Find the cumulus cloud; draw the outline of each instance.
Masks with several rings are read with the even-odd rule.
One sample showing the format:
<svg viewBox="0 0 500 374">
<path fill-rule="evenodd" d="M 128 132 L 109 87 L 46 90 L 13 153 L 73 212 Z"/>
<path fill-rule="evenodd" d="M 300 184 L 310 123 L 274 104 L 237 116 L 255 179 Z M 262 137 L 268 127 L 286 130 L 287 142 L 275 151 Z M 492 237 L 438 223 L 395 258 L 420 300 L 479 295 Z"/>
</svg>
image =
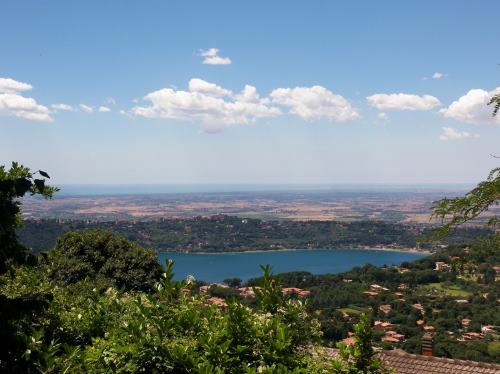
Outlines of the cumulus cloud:
<svg viewBox="0 0 500 374">
<path fill-rule="evenodd" d="M 20 82 L 10 78 L 4 78 L 0 77 L 0 93 L 7 94 L 14 94 L 25 91 L 28 91 L 32 89 L 32 85 L 29 84 L 24 82 Z"/>
<path fill-rule="evenodd" d="M 112 110 L 108 107 L 104 106 L 100 106 L 98 109 L 99 112 L 109 112 Z"/>
<path fill-rule="evenodd" d="M 94 110 L 94 108 L 90 106 L 84 104 L 80 104 L 80 106 L 81 110 L 87 113 L 92 113 Z"/>
<path fill-rule="evenodd" d="M 194 78 L 189 81 L 189 91 L 194 93 L 195 92 L 203 94 L 209 96 L 218 97 L 222 97 L 231 96 L 232 92 L 221 87 L 213 83 L 208 82 L 197 78 Z"/>
<path fill-rule="evenodd" d="M 241 100 L 249 92 L 256 89 L 248 85 L 239 95 L 234 95 L 228 90 L 209 82 L 198 79 L 192 79 L 189 83 L 187 91 L 165 88 L 149 93 L 143 99 L 150 105 L 133 107 L 131 111 L 132 114 L 148 118 L 160 118 L 193 121 L 201 122 L 207 132 L 218 132 L 229 126 L 249 124 L 260 118 L 273 117 L 281 114 L 280 109 L 269 105 L 265 99 L 260 99 L 255 91 L 252 100 Z"/>
<path fill-rule="evenodd" d="M 107 97 L 106 100 L 107 103 L 112 105 L 116 105 L 116 100 L 112 97 Z"/>
<path fill-rule="evenodd" d="M 215 48 L 211 48 L 207 50 L 201 50 L 199 53 L 200 56 L 204 57 L 202 64 L 215 65 L 227 65 L 231 64 L 231 60 L 227 57 L 223 57 L 219 56 L 219 49 Z"/>
<path fill-rule="evenodd" d="M 497 88 L 489 92 L 482 89 L 472 89 L 466 94 L 455 101 L 448 107 L 440 110 L 440 113 L 445 117 L 472 124 L 500 124 L 500 116 L 494 117 L 492 115 L 492 107 L 487 105 L 493 95 L 500 94 L 500 87 Z"/>
<path fill-rule="evenodd" d="M 37 103 L 35 99 L 22 96 L 21 92 L 32 90 L 32 86 L 28 83 L 20 82 L 10 78 L 0 78 L 0 116 L 11 116 L 31 120 L 51 122 L 53 120 L 51 116 L 48 108 Z"/>
<path fill-rule="evenodd" d="M 270 96 L 273 103 L 282 105 L 289 108 L 289 112 L 307 120 L 314 119 L 325 119 L 336 122 L 344 122 L 359 117 L 358 113 L 344 97 L 333 93 L 327 89 L 321 86 L 314 86 L 310 87 L 279 88 L 272 91 Z"/>
<path fill-rule="evenodd" d="M 52 104 L 51 107 L 53 109 L 56 111 L 74 111 L 75 109 L 71 106 L 67 104 L 61 103 L 57 104 Z"/>
<path fill-rule="evenodd" d="M 386 110 L 390 109 L 395 110 L 422 111 L 429 110 L 437 106 L 441 105 L 440 101 L 435 97 L 430 95 L 421 95 L 423 96 L 401 93 L 395 94 L 375 94 L 367 97 L 367 100 L 370 105 L 382 110 Z"/>
<path fill-rule="evenodd" d="M 469 138 L 480 138 L 479 134 L 471 133 L 464 131 L 458 131 L 452 128 L 448 127 L 443 127 L 442 129 L 443 131 L 439 138 L 440 140 L 444 141 L 453 140 L 457 140 Z"/>
</svg>

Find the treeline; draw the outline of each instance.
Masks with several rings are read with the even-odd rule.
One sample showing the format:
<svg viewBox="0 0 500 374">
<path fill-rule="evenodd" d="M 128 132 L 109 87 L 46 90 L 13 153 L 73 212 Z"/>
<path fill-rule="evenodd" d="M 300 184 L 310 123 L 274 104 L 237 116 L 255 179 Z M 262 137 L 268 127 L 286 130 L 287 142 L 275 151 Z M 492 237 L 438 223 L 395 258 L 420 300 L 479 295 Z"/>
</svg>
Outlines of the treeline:
<svg viewBox="0 0 500 374">
<path fill-rule="evenodd" d="M 426 226 L 406 225 L 376 221 L 339 222 L 335 221 L 267 221 L 256 219 L 241 218 L 233 216 L 218 215 L 209 217 L 198 217 L 182 219 L 164 219 L 153 221 L 122 221 L 102 222 L 63 220 L 25 220 L 23 225 L 17 232 L 20 241 L 34 253 L 50 249 L 55 245 L 58 237 L 67 232 L 76 230 L 102 228 L 124 236 L 140 245 L 162 251 L 216 252 L 292 248 L 345 248 L 368 247 L 377 245 L 403 247 L 416 247 L 418 239 L 431 233 L 431 229 Z M 458 229 L 442 243 L 467 243 L 481 235 L 485 235 L 486 230 L 478 228 Z M 422 248 L 430 248 L 430 244 L 422 244 Z"/>
</svg>

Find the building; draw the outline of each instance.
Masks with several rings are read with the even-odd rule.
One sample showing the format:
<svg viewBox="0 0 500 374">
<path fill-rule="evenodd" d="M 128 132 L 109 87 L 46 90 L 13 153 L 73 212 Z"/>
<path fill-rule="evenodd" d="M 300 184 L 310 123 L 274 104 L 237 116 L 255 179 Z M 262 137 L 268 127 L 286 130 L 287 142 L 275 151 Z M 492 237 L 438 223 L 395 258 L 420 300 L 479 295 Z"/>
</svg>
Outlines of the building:
<svg viewBox="0 0 500 374">
<path fill-rule="evenodd" d="M 383 351 L 379 353 L 379 357 L 383 362 L 383 366 L 387 369 L 391 370 L 396 374 L 467 374 L 471 373 L 480 374 L 500 374 L 500 365 L 480 362 L 434 357 L 432 355 L 426 356 L 407 353 L 401 350 Z"/>
<path fill-rule="evenodd" d="M 371 286 L 370 284 L 370 290 L 376 292 L 389 291 L 389 289 L 376 284 L 372 284 Z"/>
<path fill-rule="evenodd" d="M 221 298 L 217 297 L 212 297 L 208 299 L 207 300 L 208 305 L 215 305 L 219 308 L 223 308 L 227 307 L 227 304 L 225 300 Z"/>
<path fill-rule="evenodd" d="M 435 269 L 433 270 L 440 271 L 447 271 L 451 270 L 451 266 L 444 262 L 435 262 Z"/>
<path fill-rule="evenodd" d="M 380 311 L 386 315 L 390 313 L 392 309 L 391 305 L 380 305 L 379 308 Z"/>
<path fill-rule="evenodd" d="M 391 329 L 395 326 L 389 322 L 377 321 L 375 321 L 374 324 L 374 328 L 377 329 L 382 329 L 386 331 L 392 330 Z"/>
<path fill-rule="evenodd" d="M 283 288 L 282 290 L 282 294 L 285 295 L 292 295 L 294 294 L 300 297 L 303 297 L 310 296 L 310 291 L 299 288 L 293 287 L 289 287 L 291 288 Z"/>
</svg>

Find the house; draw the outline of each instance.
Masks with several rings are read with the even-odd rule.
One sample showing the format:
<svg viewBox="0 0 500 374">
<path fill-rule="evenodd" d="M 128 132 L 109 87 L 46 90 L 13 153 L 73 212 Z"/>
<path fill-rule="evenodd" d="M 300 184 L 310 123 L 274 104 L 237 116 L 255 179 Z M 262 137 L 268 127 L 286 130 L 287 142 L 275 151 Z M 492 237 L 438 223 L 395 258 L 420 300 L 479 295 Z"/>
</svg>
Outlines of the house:
<svg viewBox="0 0 500 374">
<path fill-rule="evenodd" d="M 389 289 L 376 284 L 372 284 L 371 286 L 370 284 L 370 290 L 376 292 L 389 291 Z"/>
<path fill-rule="evenodd" d="M 456 300 L 455 300 L 457 304 L 467 304 L 468 302 L 468 300 L 464 299 L 458 299 Z"/>
<path fill-rule="evenodd" d="M 423 326 L 423 330 L 426 332 L 434 332 L 435 328 L 432 326 Z"/>
<path fill-rule="evenodd" d="M 417 326 L 421 327 L 425 325 L 425 321 L 423 320 L 417 320 L 416 323 Z"/>
<path fill-rule="evenodd" d="M 405 335 L 397 333 L 397 332 L 390 330 L 388 331 L 386 331 L 385 335 L 382 339 L 383 341 L 390 342 L 400 342 L 404 340 L 405 339 Z M 385 338 L 386 340 L 383 339 Z"/>
<path fill-rule="evenodd" d="M 303 297 L 310 296 L 310 291 L 299 288 L 293 287 L 289 287 L 291 288 L 284 288 L 282 289 L 282 293 L 283 295 L 287 295 L 294 294 L 300 297 Z"/>
<path fill-rule="evenodd" d="M 253 290 L 257 289 L 258 290 L 262 288 L 260 287 L 241 287 L 236 290 L 239 292 L 239 295 L 245 298 L 254 298 L 255 296 L 255 291 Z"/>
<path fill-rule="evenodd" d="M 420 311 L 423 316 L 425 313 L 424 307 L 421 304 L 417 303 L 418 304 L 413 304 L 412 307 Z"/>
<path fill-rule="evenodd" d="M 433 270 L 440 271 L 447 271 L 451 270 L 451 266 L 444 262 L 435 262 L 435 269 Z"/>
<path fill-rule="evenodd" d="M 462 337 L 457 339 L 459 341 L 476 341 L 481 340 L 485 337 L 484 336 L 482 333 L 472 332 L 467 332 L 463 334 Z"/>
<path fill-rule="evenodd" d="M 365 295 L 371 297 L 375 297 L 379 295 L 379 293 L 377 292 L 370 291 L 366 291 L 362 293 Z"/>
<path fill-rule="evenodd" d="M 215 305 L 219 308 L 223 308 L 227 307 L 227 304 L 225 300 L 221 298 L 217 297 L 212 297 L 208 299 L 207 300 L 208 305 Z"/>
<path fill-rule="evenodd" d="M 465 318 L 461 320 L 461 323 L 462 327 L 466 327 L 470 326 L 470 323 L 473 322 L 469 319 Z"/>
<path fill-rule="evenodd" d="M 394 294 L 393 292 L 394 296 L 399 297 L 404 297 L 404 294 L 400 292 L 394 292 Z"/>
<path fill-rule="evenodd" d="M 490 325 L 486 325 L 481 327 L 481 332 L 486 335 L 491 334 L 495 334 L 497 333 L 497 329 L 496 326 Z"/>
<path fill-rule="evenodd" d="M 409 289 L 409 285 L 404 283 L 401 283 L 398 287 L 399 290 L 405 290 Z"/>
<path fill-rule="evenodd" d="M 500 365 L 480 362 L 453 359 L 422 355 L 410 354 L 398 349 L 378 353 L 378 357 L 382 360 L 384 368 L 391 370 L 396 374 L 466 374 L 470 373 L 483 374 L 500 374 Z"/>
<path fill-rule="evenodd" d="M 465 360 L 460 360 L 438 357 L 433 357 L 432 346 L 432 341 L 429 341 L 429 350 L 422 349 L 422 354 L 411 354 L 399 349 L 387 350 L 383 350 L 376 353 L 377 358 L 381 359 L 383 369 L 389 370 L 395 374 L 467 374 L 471 373 L 480 374 L 500 374 L 500 364 L 480 362 Z M 336 359 L 340 359 L 337 349 L 327 349 L 329 357 Z"/>
<path fill-rule="evenodd" d="M 380 305 L 379 308 L 380 311 L 386 315 L 390 313 L 392 309 L 391 305 Z"/>
<path fill-rule="evenodd" d="M 389 323 L 391 322 L 375 321 L 374 324 L 374 328 L 377 329 L 382 329 L 386 331 L 390 330 L 393 328 L 393 324 Z"/>
</svg>

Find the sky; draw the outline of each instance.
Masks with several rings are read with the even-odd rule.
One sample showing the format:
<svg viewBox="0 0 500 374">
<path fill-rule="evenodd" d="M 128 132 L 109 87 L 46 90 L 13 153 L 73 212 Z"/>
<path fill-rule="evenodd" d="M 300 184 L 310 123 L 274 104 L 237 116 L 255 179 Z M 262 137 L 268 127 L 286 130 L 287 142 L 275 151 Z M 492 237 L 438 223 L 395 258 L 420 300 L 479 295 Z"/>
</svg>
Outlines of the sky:
<svg viewBox="0 0 500 374">
<path fill-rule="evenodd" d="M 0 16 L 0 165 L 16 160 L 36 170 L 47 170 L 56 184 L 376 184 L 476 183 L 499 163 L 491 154 L 500 155 L 500 116 L 494 119 L 487 99 L 500 91 L 500 31 L 498 27 L 499 1 L 267 1 L 16 1 L 3 1 Z"/>
</svg>

